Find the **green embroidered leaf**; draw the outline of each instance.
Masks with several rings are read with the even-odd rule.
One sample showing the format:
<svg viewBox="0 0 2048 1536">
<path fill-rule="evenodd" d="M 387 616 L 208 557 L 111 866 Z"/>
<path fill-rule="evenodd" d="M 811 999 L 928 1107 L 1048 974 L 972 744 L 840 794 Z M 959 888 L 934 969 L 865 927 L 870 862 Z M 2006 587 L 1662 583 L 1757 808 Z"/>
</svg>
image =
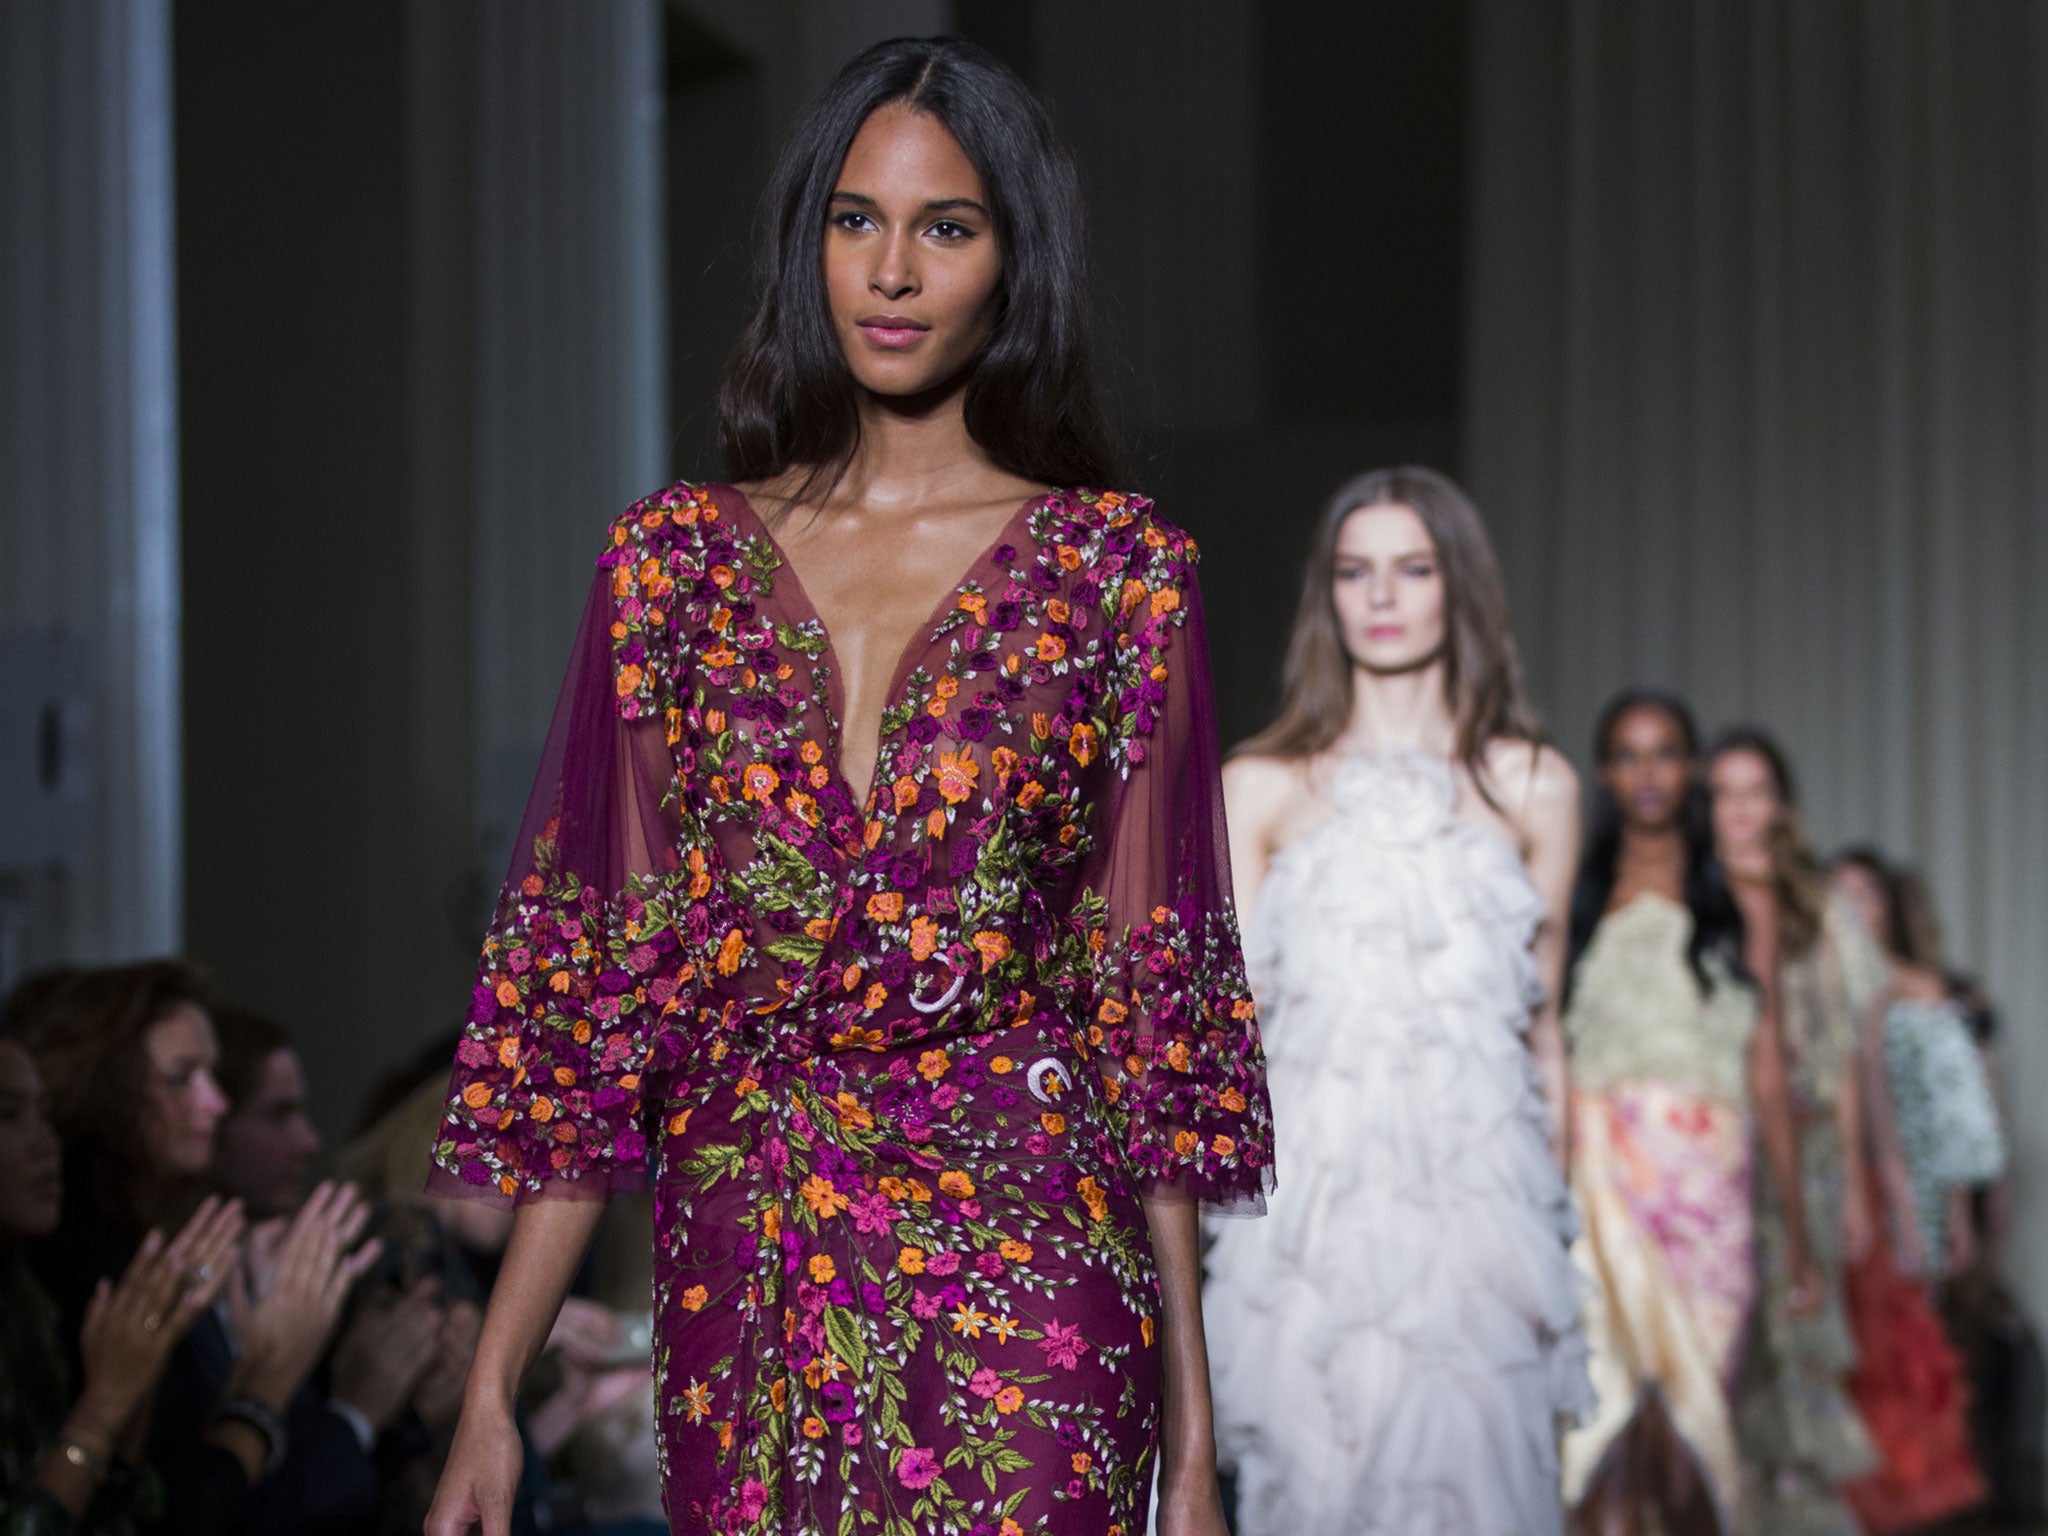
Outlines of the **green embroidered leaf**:
<svg viewBox="0 0 2048 1536">
<path fill-rule="evenodd" d="M 814 964 L 824 952 L 825 941 L 811 938 L 805 935 L 788 935 L 766 945 L 765 953 L 781 962 L 808 965 Z"/>
</svg>

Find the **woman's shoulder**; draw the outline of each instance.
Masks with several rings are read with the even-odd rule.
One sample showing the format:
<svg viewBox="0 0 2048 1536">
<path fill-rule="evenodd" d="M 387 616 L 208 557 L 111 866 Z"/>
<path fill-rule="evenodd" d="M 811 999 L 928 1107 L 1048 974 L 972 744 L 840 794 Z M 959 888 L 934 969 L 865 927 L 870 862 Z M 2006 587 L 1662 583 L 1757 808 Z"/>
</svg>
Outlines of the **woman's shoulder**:
<svg viewBox="0 0 2048 1536">
<path fill-rule="evenodd" d="M 1192 566 L 1199 553 L 1193 537 L 1159 511 L 1155 502 L 1142 494 L 1085 487 L 1068 487 L 1053 491 L 1046 499 L 1051 529 L 1061 543 L 1076 547 L 1090 565 L 1100 562 L 1115 564 L 1178 562 Z"/>
<path fill-rule="evenodd" d="M 659 554 L 680 545 L 697 544 L 720 530 L 732 537 L 734 505 L 741 499 L 733 488 L 716 482 L 679 480 L 638 500 L 611 522 L 600 564 L 615 565 Z"/>
<path fill-rule="evenodd" d="M 1522 737 L 1500 736 L 1488 742 L 1480 752 L 1479 763 L 1488 797 L 1527 842 L 1567 819 L 1575 830 L 1580 808 L 1581 788 L 1577 772 L 1563 754 L 1547 743 Z"/>
</svg>

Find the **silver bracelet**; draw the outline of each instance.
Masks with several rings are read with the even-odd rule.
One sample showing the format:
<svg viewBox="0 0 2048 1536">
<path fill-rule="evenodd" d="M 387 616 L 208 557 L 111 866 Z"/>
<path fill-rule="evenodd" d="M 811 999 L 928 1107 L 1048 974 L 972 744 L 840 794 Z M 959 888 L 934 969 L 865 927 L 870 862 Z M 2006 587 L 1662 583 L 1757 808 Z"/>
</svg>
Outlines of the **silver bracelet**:
<svg viewBox="0 0 2048 1536">
<path fill-rule="evenodd" d="M 259 1479 L 275 1472 L 285 1459 L 287 1447 L 287 1431 L 282 1418 L 267 1405 L 253 1397 L 238 1394 L 225 1399 L 216 1410 L 216 1417 L 245 1423 L 263 1437 L 267 1446 L 266 1458 L 258 1474 Z"/>
</svg>

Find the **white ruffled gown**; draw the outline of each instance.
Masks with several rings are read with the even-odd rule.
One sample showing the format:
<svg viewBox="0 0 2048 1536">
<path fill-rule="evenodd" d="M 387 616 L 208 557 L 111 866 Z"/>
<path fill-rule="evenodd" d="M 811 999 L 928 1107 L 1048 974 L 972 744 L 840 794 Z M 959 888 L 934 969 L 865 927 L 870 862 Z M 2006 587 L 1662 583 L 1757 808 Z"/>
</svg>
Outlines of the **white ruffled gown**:
<svg viewBox="0 0 2048 1536">
<path fill-rule="evenodd" d="M 1524 1033 L 1543 994 L 1529 947 L 1543 910 L 1520 856 L 1497 834 L 1457 818 L 1450 765 L 1425 753 L 1349 757 L 1334 772 L 1334 814 L 1277 855 L 1247 923 L 1247 958 L 1262 1022 L 1276 1122 L 1278 1187 L 1263 1221 L 1215 1221 L 1204 1297 L 1221 1462 L 1237 1469 L 1239 1536 L 1554 1536 L 1562 1530 L 1557 1433 L 1592 1404 L 1580 1318 L 1582 1287 L 1567 1253 L 1575 1225 L 1567 1192 L 1547 1145 L 1547 1115 Z"/>
</svg>

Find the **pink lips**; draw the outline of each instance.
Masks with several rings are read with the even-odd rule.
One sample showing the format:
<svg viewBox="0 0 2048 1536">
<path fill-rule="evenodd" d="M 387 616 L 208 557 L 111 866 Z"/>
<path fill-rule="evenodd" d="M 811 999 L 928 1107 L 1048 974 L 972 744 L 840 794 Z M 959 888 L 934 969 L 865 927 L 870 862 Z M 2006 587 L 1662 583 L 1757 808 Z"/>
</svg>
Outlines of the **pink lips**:
<svg viewBox="0 0 2048 1536">
<path fill-rule="evenodd" d="M 903 316 L 883 315 L 863 318 L 855 323 L 870 342 L 882 348 L 894 350 L 907 348 L 916 344 L 928 331 L 929 327 Z"/>
<path fill-rule="evenodd" d="M 1370 627 L 1368 631 L 1368 638 L 1378 641 L 1392 640 L 1401 638 L 1405 632 L 1404 626 L 1395 625 L 1376 625 Z"/>
</svg>

